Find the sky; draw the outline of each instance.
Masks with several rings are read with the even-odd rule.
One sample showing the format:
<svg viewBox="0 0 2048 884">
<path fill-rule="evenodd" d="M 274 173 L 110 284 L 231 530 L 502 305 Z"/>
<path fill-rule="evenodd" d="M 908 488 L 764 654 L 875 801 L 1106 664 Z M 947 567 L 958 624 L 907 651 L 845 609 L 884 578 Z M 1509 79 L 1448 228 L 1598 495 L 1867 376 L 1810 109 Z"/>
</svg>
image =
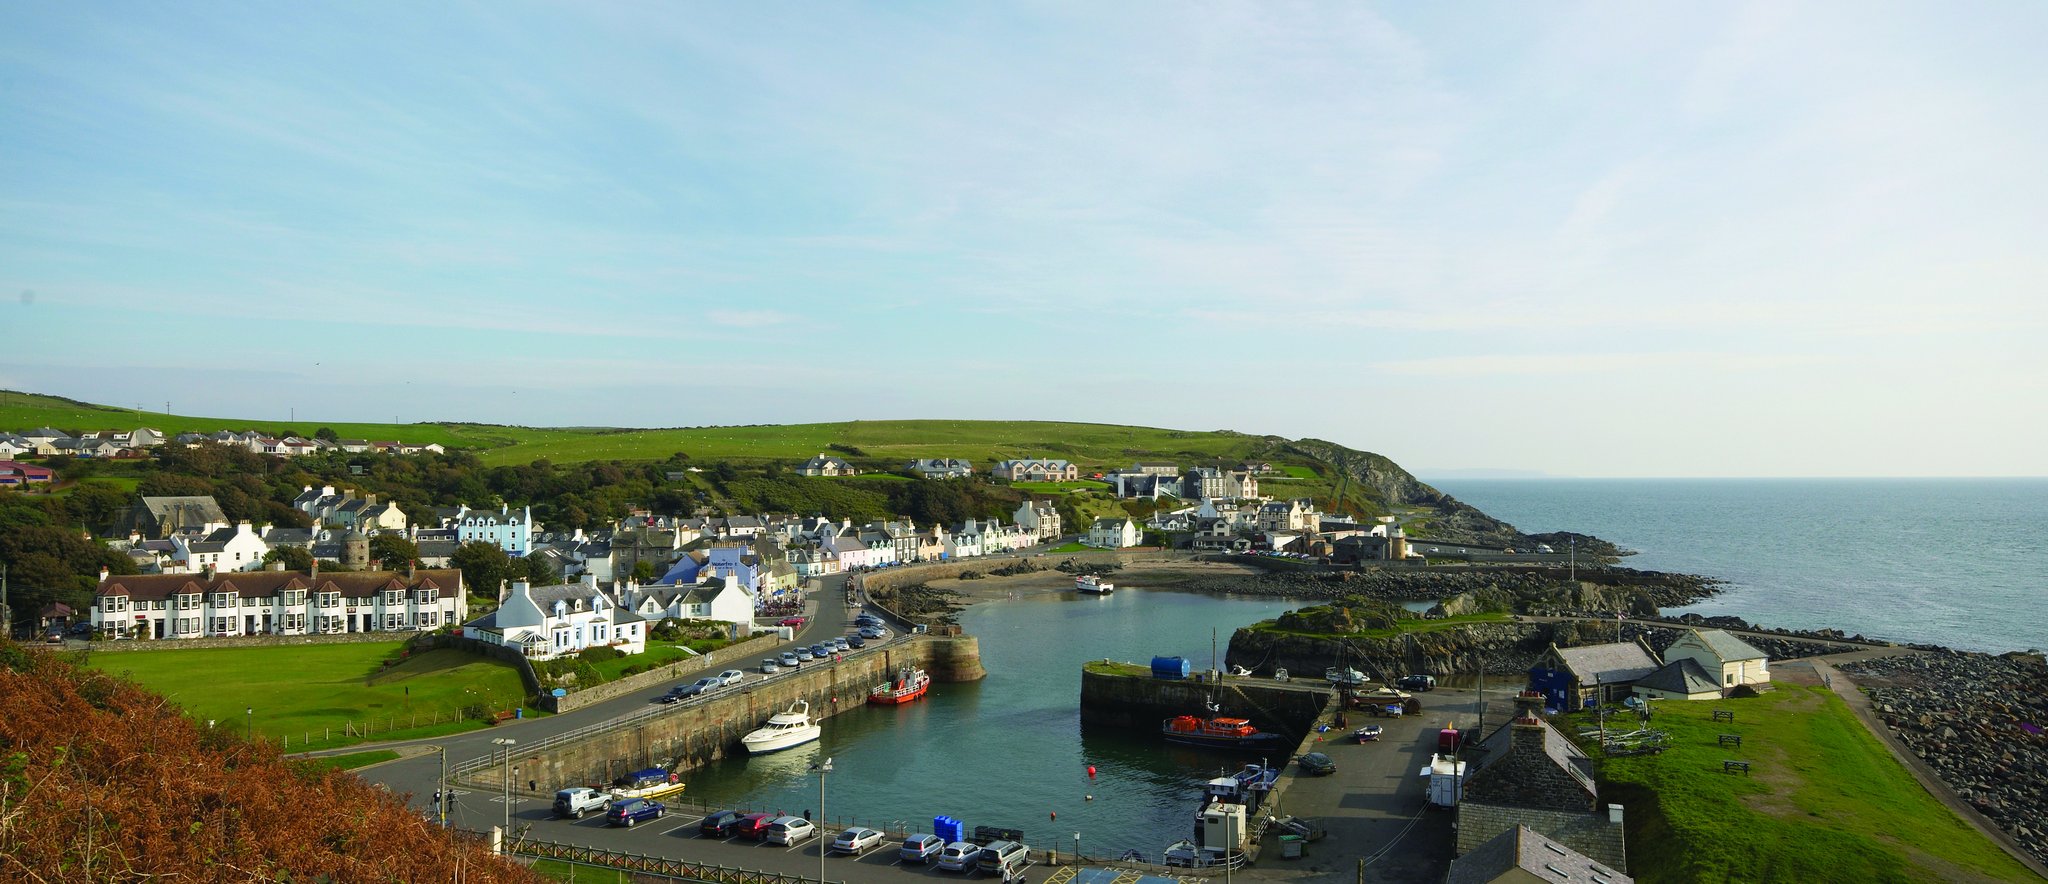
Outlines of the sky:
<svg viewBox="0 0 2048 884">
<path fill-rule="evenodd" d="M 1502 469 L 1575 476 L 2041 476 L 2048 443 L 2048 113 L 2048 5 L 1840 3 L 680 3 L 493 3 L 0 4 L 0 387 L 150 409 L 261 420 L 461 420 L 538 425 L 683 426 L 901 418 L 1077 420 L 1322 438 L 1381 453 L 1417 470 Z"/>
</svg>

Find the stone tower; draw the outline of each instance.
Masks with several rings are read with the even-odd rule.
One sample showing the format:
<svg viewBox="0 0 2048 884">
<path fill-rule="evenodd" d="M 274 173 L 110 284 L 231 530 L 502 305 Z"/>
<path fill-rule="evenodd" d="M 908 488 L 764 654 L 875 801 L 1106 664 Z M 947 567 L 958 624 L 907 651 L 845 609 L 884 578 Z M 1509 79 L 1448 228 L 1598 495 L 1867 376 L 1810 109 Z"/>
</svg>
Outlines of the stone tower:
<svg viewBox="0 0 2048 884">
<path fill-rule="evenodd" d="M 360 532 L 350 528 L 342 535 L 342 549 L 340 563 L 344 569 L 354 571 L 368 570 L 370 562 L 368 537 Z"/>
</svg>

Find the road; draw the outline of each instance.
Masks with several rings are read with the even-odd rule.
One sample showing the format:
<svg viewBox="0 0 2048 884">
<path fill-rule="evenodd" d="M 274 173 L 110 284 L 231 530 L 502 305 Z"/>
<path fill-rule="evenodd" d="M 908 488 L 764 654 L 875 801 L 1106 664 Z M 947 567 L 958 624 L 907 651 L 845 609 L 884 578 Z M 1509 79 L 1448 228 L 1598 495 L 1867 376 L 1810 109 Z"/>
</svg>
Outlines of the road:
<svg viewBox="0 0 2048 884">
<path fill-rule="evenodd" d="M 492 756 L 499 748 L 490 741 L 503 738 L 529 743 L 647 709 L 670 688 L 664 684 L 560 715 L 512 721 L 490 728 L 443 737 L 352 747 L 340 751 L 357 752 L 378 748 L 397 749 L 408 757 L 356 771 L 362 778 L 401 793 L 411 793 L 413 805 L 424 811 L 431 810 L 441 770 L 440 754 L 430 747 L 444 747 L 450 768 L 465 761 Z M 848 634 L 854 614 L 845 603 L 847 576 L 833 575 L 821 578 L 805 603 L 808 623 L 797 633 L 795 640 L 763 652 L 763 657 Z M 459 793 L 450 810 L 450 824 L 480 830 L 502 822 L 503 804 L 494 797 Z M 539 806 L 550 800 L 555 786 L 537 782 L 535 791 L 546 798 L 515 799 L 516 806 Z M 891 623 L 891 639 L 901 638 L 900 624 Z M 750 671 L 750 679 L 763 677 Z M 684 704 L 703 702 L 693 698 Z"/>
</svg>

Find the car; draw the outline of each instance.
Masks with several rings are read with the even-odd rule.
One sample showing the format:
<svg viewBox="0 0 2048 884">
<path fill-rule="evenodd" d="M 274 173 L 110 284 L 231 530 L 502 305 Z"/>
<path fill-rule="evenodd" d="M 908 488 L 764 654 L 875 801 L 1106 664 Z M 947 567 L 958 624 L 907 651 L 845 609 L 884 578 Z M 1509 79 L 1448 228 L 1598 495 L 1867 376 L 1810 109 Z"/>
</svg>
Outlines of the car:
<svg viewBox="0 0 2048 884">
<path fill-rule="evenodd" d="M 830 846 L 831 851 L 839 853 L 856 854 L 879 845 L 884 837 L 884 833 L 870 828 L 860 827 L 851 827 L 839 833 Z"/>
<path fill-rule="evenodd" d="M 860 649 L 866 647 L 866 639 L 856 634 L 849 636 L 845 639 L 850 649 Z"/>
<path fill-rule="evenodd" d="M 799 661 L 810 661 L 816 658 L 807 647 L 799 647 L 790 652 Z"/>
<path fill-rule="evenodd" d="M 779 662 L 781 666 L 792 668 L 799 668 L 803 658 L 798 657 L 795 652 L 785 652 L 779 655 Z"/>
<path fill-rule="evenodd" d="M 724 686 L 724 681 L 717 677 L 706 677 L 698 680 L 688 685 L 682 686 L 675 691 L 679 699 L 698 696 L 710 693 Z"/>
<path fill-rule="evenodd" d="M 774 658 L 764 658 L 759 665 L 759 670 L 763 675 L 774 674 L 780 671 L 781 667 L 780 662 Z"/>
<path fill-rule="evenodd" d="M 630 827 L 641 821 L 658 818 L 664 815 L 666 808 L 661 802 L 644 799 L 635 798 L 614 801 L 606 812 L 606 821 L 608 826 L 623 826 Z"/>
<path fill-rule="evenodd" d="M 1319 752 L 1311 752 L 1300 756 L 1297 760 L 1300 768 L 1303 773 L 1313 776 L 1321 776 L 1333 774 L 1336 770 L 1336 766 L 1333 760 L 1327 754 Z"/>
<path fill-rule="evenodd" d="M 744 816 L 734 827 L 735 834 L 740 837 L 757 841 L 765 840 L 770 826 L 778 818 L 776 814 L 768 813 L 751 813 Z"/>
<path fill-rule="evenodd" d="M 875 640 L 883 639 L 887 633 L 881 628 L 873 626 L 861 627 L 858 634 L 866 639 Z"/>
<path fill-rule="evenodd" d="M 747 816 L 736 810 L 719 810 L 708 815 L 700 822 L 699 831 L 704 837 L 725 838 L 734 835 L 737 828 Z"/>
<path fill-rule="evenodd" d="M 744 681 L 745 677 L 745 673 L 741 670 L 737 669 L 730 669 L 720 672 L 718 676 L 724 686 L 730 686 L 737 685 Z"/>
<path fill-rule="evenodd" d="M 691 686 L 687 685 L 678 685 L 656 698 L 656 702 L 667 704 L 677 703 L 686 698 L 685 691 L 690 690 Z"/>
<path fill-rule="evenodd" d="M 855 618 L 854 622 L 858 626 L 880 626 L 884 625 L 882 620 L 878 616 L 863 613 Z"/>
<path fill-rule="evenodd" d="M 905 838 L 898 850 L 900 860 L 907 862 L 927 863 L 942 852 L 946 844 L 934 834 L 914 834 Z"/>
<path fill-rule="evenodd" d="M 778 621 L 777 625 L 786 627 L 799 628 L 803 627 L 807 622 L 807 618 L 800 616 L 791 616 Z"/>
<path fill-rule="evenodd" d="M 824 643 L 817 643 L 810 646 L 809 650 L 815 658 L 823 659 L 831 657 L 835 652 L 832 647 Z"/>
<path fill-rule="evenodd" d="M 843 636 L 832 638 L 832 643 L 836 650 L 843 651 L 851 650 L 851 646 L 847 637 Z"/>
<path fill-rule="evenodd" d="M 769 843 L 784 845 L 795 845 L 815 835 L 817 830 L 812 821 L 799 816 L 783 816 L 775 819 L 768 827 L 767 834 L 764 840 Z"/>
<path fill-rule="evenodd" d="M 976 867 L 981 851 L 981 846 L 968 842 L 958 841 L 947 844 L 938 855 L 937 866 L 941 869 L 951 871 L 962 871 Z"/>
</svg>

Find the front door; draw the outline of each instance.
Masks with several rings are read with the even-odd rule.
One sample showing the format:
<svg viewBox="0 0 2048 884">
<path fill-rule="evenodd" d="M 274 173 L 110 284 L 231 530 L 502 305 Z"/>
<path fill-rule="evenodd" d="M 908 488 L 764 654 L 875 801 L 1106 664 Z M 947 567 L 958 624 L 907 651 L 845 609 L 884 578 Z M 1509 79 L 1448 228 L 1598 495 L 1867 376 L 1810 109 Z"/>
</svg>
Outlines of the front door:
<svg viewBox="0 0 2048 884">
<path fill-rule="evenodd" d="M 256 615 L 250 614 L 245 616 L 244 634 L 255 634 L 256 630 Z"/>
</svg>

